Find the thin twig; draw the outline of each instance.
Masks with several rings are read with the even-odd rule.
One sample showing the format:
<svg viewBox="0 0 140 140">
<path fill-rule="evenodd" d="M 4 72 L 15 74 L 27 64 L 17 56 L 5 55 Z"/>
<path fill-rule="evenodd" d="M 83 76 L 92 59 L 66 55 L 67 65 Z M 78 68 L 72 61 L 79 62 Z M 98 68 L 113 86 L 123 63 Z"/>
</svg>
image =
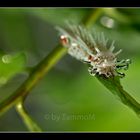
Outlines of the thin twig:
<svg viewBox="0 0 140 140">
<path fill-rule="evenodd" d="M 14 105 L 27 96 L 32 89 L 40 80 L 58 61 L 66 54 L 66 49 L 63 47 L 59 45 L 52 51 L 52 52 L 37 65 L 30 74 L 28 78 L 14 93 L 2 102 L 0 104 L 0 115 L 2 114 Z"/>
<path fill-rule="evenodd" d="M 30 115 L 29 115 L 24 107 L 23 102 L 24 101 L 21 101 L 16 104 L 16 109 L 18 113 L 21 117 L 24 123 L 27 127 L 29 131 L 34 132 L 41 132 L 41 128 L 37 125 L 35 121 L 33 121 L 33 120 Z"/>
</svg>

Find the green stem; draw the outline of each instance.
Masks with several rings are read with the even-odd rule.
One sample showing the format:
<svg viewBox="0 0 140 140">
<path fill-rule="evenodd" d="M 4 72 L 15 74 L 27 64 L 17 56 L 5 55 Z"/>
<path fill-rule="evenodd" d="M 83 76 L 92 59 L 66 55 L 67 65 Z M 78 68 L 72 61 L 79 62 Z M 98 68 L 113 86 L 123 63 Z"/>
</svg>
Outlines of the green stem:
<svg viewBox="0 0 140 140">
<path fill-rule="evenodd" d="M 66 54 L 66 49 L 63 47 L 59 45 L 58 45 L 52 52 L 37 65 L 30 74 L 28 78 L 14 93 L 2 102 L 0 104 L 0 115 L 2 114 L 9 109 L 14 105 L 19 102 L 19 101 L 27 96 L 32 89 L 46 73 Z"/>
<path fill-rule="evenodd" d="M 24 123 L 27 127 L 29 131 L 34 132 L 41 132 L 41 128 L 34 122 L 36 121 L 33 121 L 33 120 L 27 112 L 23 105 L 23 102 L 21 101 L 16 104 L 16 109 L 19 114 L 21 117 Z"/>
<path fill-rule="evenodd" d="M 83 19 L 82 23 L 88 28 L 92 27 L 92 26 L 97 20 L 99 18 L 103 11 L 103 8 L 97 8 L 93 10 L 92 10 L 90 14 L 89 15 L 84 18 L 86 19 Z"/>
<path fill-rule="evenodd" d="M 24 100 L 27 95 L 28 95 L 30 91 L 36 84 L 44 75 L 44 74 L 48 72 L 57 61 L 66 53 L 66 49 L 65 49 L 61 47 L 59 49 L 58 46 L 54 52 L 53 52 L 48 56 L 39 64 L 38 64 L 30 75 L 29 77 L 21 87 L 16 91 L 14 95 L 12 95 L 13 99 L 12 98 L 9 100 L 10 102 L 7 101 L 7 110 L 8 108 L 8 107 L 12 106 L 12 103 L 17 102 L 15 101 L 22 98 Z M 23 120 L 23 121 L 29 130 L 34 132 L 35 131 L 41 131 L 41 130 L 37 125 L 31 118 L 23 106 L 22 102 L 18 102 L 16 105 L 16 109 L 17 111 L 20 115 Z M 96 21 L 99 16 L 101 12 L 101 10 L 97 10 L 93 12 L 92 12 L 84 22 L 84 24 L 88 27 L 92 25 L 89 23 L 93 22 L 92 23 Z M 3 112 L 6 111 L 5 109 Z M 62 54 L 61 52 L 62 50 Z M 14 98 L 14 102 L 13 100 Z"/>
<path fill-rule="evenodd" d="M 0 115 L 1 115 L 9 109 L 14 105 L 27 96 L 31 90 L 40 80 L 59 60 L 66 54 L 67 50 L 59 45 L 45 58 L 36 66 L 30 74 L 28 78 L 13 94 L 6 99 L 0 103 Z M 83 24 L 84 22 L 85 26 L 91 26 L 91 23 L 95 23 L 95 22 L 100 15 L 101 13 L 101 8 L 99 9 L 93 10 L 93 11 L 87 18 L 83 19 Z M 95 19 L 94 17 L 95 15 Z"/>
</svg>

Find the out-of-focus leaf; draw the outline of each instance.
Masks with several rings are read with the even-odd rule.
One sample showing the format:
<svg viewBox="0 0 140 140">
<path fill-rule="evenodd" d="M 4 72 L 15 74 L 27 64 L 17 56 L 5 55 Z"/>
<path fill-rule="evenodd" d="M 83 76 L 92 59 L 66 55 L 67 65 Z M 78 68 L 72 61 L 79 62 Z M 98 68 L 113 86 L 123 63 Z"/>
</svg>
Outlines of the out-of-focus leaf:
<svg viewBox="0 0 140 140">
<path fill-rule="evenodd" d="M 6 50 L 18 51 L 30 48 L 33 46 L 33 42 L 31 34 L 31 30 L 27 19 L 27 14 L 22 12 L 23 11 L 18 10 L 18 12 L 15 10 L 12 11 L 12 9 L 7 11 L 5 11 L 1 9 L 0 12 L 0 40 L 1 38 L 0 46 L 2 47 Z"/>
<path fill-rule="evenodd" d="M 90 11 L 94 9 L 84 8 L 72 8 L 74 9 L 68 8 L 36 8 L 38 9 L 34 8 L 36 9 L 31 9 L 27 12 L 31 12 L 30 13 L 43 19 L 50 23 L 54 24 L 55 25 L 62 25 L 64 24 L 66 20 L 70 20 L 76 22 L 74 23 L 80 22 L 82 18 L 83 18 L 90 12 L 92 12 Z"/>
<path fill-rule="evenodd" d="M 120 8 L 122 9 L 118 9 L 119 12 L 128 17 L 131 22 L 132 23 L 129 25 L 125 24 L 125 26 L 130 26 L 131 25 L 132 28 L 138 31 L 140 31 L 140 25 L 139 27 L 140 23 L 140 18 L 139 17 L 140 13 L 140 9 L 138 8 L 132 8 L 124 9 Z"/>
<path fill-rule="evenodd" d="M 8 80 L 17 74 L 23 71 L 25 67 L 25 61 L 26 63 L 25 56 L 23 53 L 19 53 L 21 54 L 11 55 L 10 54 L 2 55 L 0 58 L 0 85 L 1 85 L 5 84 Z"/>
</svg>

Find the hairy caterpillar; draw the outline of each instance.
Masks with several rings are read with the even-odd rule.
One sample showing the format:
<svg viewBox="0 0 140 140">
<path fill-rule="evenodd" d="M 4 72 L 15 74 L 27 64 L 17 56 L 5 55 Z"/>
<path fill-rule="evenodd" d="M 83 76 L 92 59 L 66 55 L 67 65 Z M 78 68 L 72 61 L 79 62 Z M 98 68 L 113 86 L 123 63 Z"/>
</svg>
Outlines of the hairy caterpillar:
<svg viewBox="0 0 140 140">
<path fill-rule="evenodd" d="M 117 55 L 123 50 L 119 50 L 118 52 L 113 52 L 115 48 L 114 44 L 114 40 L 109 46 L 108 39 L 104 36 L 103 32 L 101 33 L 96 33 L 90 32 L 82 25 L 76 25 L 68 23 L 66 28 L 56 27 L 60 34 L 60 40 L 63 46 L 67 47 L 68 49 L 68 53 L 75 58 L 85 63 L 87 63 L 90 65 L 89 66 L 88 70 L 91 75 L 103 75 L 107 78 L 115 76 L 118 76 L 123 77 L 125 73 L 121 73 L 117 71 L 121 69 L 122 69 L 126 70 L 128 67 L 130 63 L 130 59 L 118 61 L 117 59 Z"/>
</svg>

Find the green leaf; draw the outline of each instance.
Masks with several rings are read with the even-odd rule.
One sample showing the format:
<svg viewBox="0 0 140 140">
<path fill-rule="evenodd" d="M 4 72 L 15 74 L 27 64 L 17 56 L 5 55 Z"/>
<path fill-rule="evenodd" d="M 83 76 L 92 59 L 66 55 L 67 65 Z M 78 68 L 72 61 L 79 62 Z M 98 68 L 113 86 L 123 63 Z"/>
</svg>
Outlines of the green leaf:
<svg viewBox="0 0 140 140">
<path fill-rule="evenodd" d="M 3 85 L 4 84 L 10 79 L 18 73 L 22 72 L 24 70 L 25 66 L 25 55 L 22 53 L 18 53 L 20 54 L 12 55 L 8 54 L 4 55 L 1 55 L 0 64 L 0 85 Z"/>
<path fill-rule="evenodd" d="M 53 24 L 54 25 L 64 25 L 64 24 L 66 20 L 70 20 L 76 22 L 76 23 L 80 22 L 82 18 L 86 18 L 85 17 L 88 13 L 92 11 L 92 9 L 84 8 L 72 8 L 74 9 L 68 8 L 59 8 L 61 9 L 55 8 L 37 8 L 32 9 L 29 9 L 28 12 L 30 12 L 30 13 L 35 15 L 36 16 L 37 16 L 42 19 L 48 22 Z"/>
<path fill-rule="evenodd" d="M 96 76 L 99 81 L 108 89 L 115 95 L 118 97 L 121 102 L 129 107 L 134 110 L 136 114 L 140 117 L 140 105 L 134 98 L 129 95 L 131 94 L 129 94 L 125 91 L 120 83 L 120 78 L 116 76 L 117 77 L 109 78 L 108 79 L 102 76 Z"/>
<path fill-rule="evenodd" d="M 0 31 L 1 29 L 0 36 L 1 41 L 0 43 L 1 47 L 6 48 L 8 50 L 17 51 L 15 52 L 27 49 L 33 47 L 34 43 L 34 41 L 32 37 L 30 25 L 28 22 L 27 17 L 27 13 L 25 13 L 21 10 L 15 9 L 8 9 L 2 10 L 1 8 L 0 13 L 0 20 L 1 18 L 0 27 Z"/>
</svg>

